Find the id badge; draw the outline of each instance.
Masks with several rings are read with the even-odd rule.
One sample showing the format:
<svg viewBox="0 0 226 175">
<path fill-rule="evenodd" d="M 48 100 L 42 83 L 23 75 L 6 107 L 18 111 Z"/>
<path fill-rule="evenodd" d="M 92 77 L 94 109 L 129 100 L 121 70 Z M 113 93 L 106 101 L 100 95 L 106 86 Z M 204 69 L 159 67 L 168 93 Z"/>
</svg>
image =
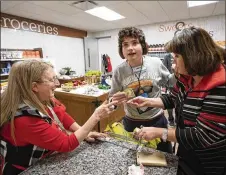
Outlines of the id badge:
<svg viewBox="0 0 226 175">
<path fill-rule="evenodd" d="M 147 98 L 148 98 L 148 94 L 146 93 L 142 93 L 144 94 L 140 94 L 140 96 Z"/>
<path fill-rule="evenodd" d="M 146 93 L 144 93 L 142 94 L 139 95 L 145 98 L 148 98 L 148 94 Z M 145 110 L 149 107 L 143 107 L 139 108 L 141 111 L 147 111 Z"/>
</svg>

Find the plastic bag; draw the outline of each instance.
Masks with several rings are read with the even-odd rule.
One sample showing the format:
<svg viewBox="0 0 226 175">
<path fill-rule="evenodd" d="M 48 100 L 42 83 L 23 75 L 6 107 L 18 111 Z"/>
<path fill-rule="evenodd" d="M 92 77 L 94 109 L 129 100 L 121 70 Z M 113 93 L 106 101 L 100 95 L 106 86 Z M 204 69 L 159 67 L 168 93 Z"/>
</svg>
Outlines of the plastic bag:
<svg viewBox="0 0 226 175">
<path fill-rule="evenodd" d="M 143 146 L 151 148 L 156 149 L 158 144 L 159 143 L 161 142 L 160 138 L 157 138 L 149 141 L 143 140 L 139 141 L 133 138 L 133 132 L 129 132 L 125 130 L 123 125 L 121 123 L 117 122 L 116 122 L 111 125 L 107 125 L 107 126 L 105 130 L 105 132 L 107 132 L 115 134 L 115 138 L 113 134 L 113 137 L 116 139 L 121 140 L 132 143 L 143 145 Z"/>
</svg>

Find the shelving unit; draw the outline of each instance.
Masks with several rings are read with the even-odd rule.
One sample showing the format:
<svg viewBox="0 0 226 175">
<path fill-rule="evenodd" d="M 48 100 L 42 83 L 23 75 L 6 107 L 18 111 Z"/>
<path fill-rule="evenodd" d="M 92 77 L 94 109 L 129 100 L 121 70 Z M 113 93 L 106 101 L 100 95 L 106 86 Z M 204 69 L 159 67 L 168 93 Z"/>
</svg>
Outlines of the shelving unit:
<svg viewBox="0 0 226 175">
<path fill-rule="evenodd" d="M 148 51 L 147 55 L 153 57 L 157 57 L 161 59 L 162 60 L 163 60 L 165 55 L 168 54 L 166 51 Z"/>
<path fill-rule="evenodd" d="M 2 92 L 2 87 L 7 86 L 8 76 L 11 68 L 14 63 L 18 61 L 22 61 L 30 59 L 39 59 L 43 58 L 43 55 L 42 48 L 26 49 L 15 49 L 1 48 L 1 52 L 0 73 L 0 87 Z"/>
<path fill-rule="evenodd" d="M 163 60 L 165 55 L 168 54 L 164 49 L 164 44 L 151 44 L 149 47 L 147 55 L 153 57 L 157 57 L 161 59 L 162 60 Z"/>
<path fill-rule="evenodd" d="M 154 51 L 150 51 L 149 49 L 148 53 L 154 53 L 158 52 L 163 53 L 167 51 L 162 50 L 156 51 L 158 50 Z"/>
<path fill-rule="evenodd" d="M 0 74 L 0 76 L 8 76 L 10 74 Z"/>
<path fill-rule="evenodd" d="M 23 59 L 17 58 L 19 59 L 15 58 L 13 59 L 1 59 L 1 62 L 14 61 L 23 61 L 27 59 L 28 59 L 30 58 Z M 33 57 L 32 59 L 34 59 Z"/>
</svg>

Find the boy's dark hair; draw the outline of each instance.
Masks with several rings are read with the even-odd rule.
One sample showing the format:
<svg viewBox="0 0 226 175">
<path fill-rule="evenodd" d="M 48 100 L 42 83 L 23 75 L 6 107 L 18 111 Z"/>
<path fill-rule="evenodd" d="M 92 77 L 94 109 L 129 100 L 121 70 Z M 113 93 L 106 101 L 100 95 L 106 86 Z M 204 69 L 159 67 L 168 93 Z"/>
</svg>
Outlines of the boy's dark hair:
<svg viewBox="0 0 226 175">
<path fill-rule="evenodd" d="M 122 47 L 122 43 L 125 37 L 130 37 L 137 38 L 139 41 L 142 47 L 142 52 L 143 50 L 142 54 L 145 55 L 147 54 L 148 50 L 147 44 L 146 43 L 144 34 L 142 30 L 134 27 L 128 27 L 121 29 L 118 34 L 118 48 L 119 54 L 123 60 L 124 59 L 126 58 L 123 56 Z"/>
<path fill-rule="evenodd" d="M 187 70 L 188 74 L 193 76 L 197 75 L 202 76 L 206 75 L 216 70 L 219 66 L 224 61 L 225 57 L 225 50 L 216 44 L 208 33 L 208 32 L 201 28 L 193 27 L 189 27 L 177 32 L 174 36 L 172 40 L 171 40 L 165 44 L 165 49 L 167 52 L 171 52 L 182 55 L 186 70 Z"/>
</svg>

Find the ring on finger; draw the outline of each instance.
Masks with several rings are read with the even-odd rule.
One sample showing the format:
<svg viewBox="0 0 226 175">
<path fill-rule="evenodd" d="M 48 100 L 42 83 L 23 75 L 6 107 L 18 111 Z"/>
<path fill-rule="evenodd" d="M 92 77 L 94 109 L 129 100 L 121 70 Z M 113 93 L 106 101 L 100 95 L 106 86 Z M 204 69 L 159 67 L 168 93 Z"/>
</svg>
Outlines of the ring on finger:
<svg viewBox="0 0 226 175">
<path fill-rule="evenodd" d="M 112 111 L 116 108 L 114 107 L 116 106 L 112 105 L 107 108 L 111 111 Z"/>
</svg>

